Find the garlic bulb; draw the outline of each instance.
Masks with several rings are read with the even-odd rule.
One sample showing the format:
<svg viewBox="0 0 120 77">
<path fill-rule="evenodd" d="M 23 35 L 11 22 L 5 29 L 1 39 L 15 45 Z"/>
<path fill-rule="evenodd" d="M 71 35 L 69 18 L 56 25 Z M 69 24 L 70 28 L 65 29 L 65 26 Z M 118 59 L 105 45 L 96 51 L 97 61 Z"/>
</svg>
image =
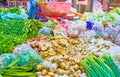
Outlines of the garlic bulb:
<svg viewBox="0 0 120 77">
<path fill-rule="evenodd" d="M 37 77 L 45 77 L 41 75 L 40 75 Z"/>
<path fill-rule="evenodd" d="M 56 70 L 57 68 L 57 64 L 55 63 L 53 63 L 50 67 L 51 70 Z"/>
<path fill-rule="evenodd" d="M 57 74 L 55 74 L 54 77 L 59 77 L 59 75 Z"/>
<path fill-rule="evenodd" d="M 48 61 L 44 61 L 43 64 L 44 67 L 46 68 L 50 68 L 51 65 Z"/>
<path fill-rule="evenodd" d="M 84 72 L 83 75 L 82 73 L 80 77 L 87 77 L 87 76 Z"/>
</svg>

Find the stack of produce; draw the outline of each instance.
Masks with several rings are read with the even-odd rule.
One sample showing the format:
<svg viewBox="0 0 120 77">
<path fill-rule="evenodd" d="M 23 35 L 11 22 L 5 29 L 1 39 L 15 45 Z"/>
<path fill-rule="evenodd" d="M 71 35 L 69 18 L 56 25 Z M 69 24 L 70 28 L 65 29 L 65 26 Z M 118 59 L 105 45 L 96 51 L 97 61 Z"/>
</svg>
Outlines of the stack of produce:
<svg viewBox="0 0 120 77">
<path fill-rule="evenodd" d="M 56 23 L 49 21 L 51 22 L 46 22 L 46 23 L 38 21 L 40 20 L 30 19 L 32 20 L 27 19 L 23 22 L 25 22 L 25 25 L 22 31 L 23 31 L 23 35 L 25 35 L 25 37 L 29 39 L 30 38 L 37 37 L 35 36 L 43 34 L 49 36 L 52 34 L 52 31 L 56 25 Z"/>
<path fill-rule="evenodd" d="M 88 44 L 88 48 L 86 49 L 92 52 L 94 52 L 95 55 L 102 57 L 104 54 L 111 55 L 113 60 L 114 60 L 115 64 L 120 68 L 120 46 L 116 45 L 109 41 L 107 41 L 103 39 L 91 39 L 91 40 Z"/>
<path fill-rule="evenodd" d="M 109 48 L 116 46 L 116 45 L 109 41 L 103 40 L 105 39 L 101 39 L 97 38 L 99 39 L 91 39 L 88 45 L 87 51 L 88 50 L 92 52 L 96 53 L 96 55 L 102 56 L 104 53 L 105 52 L 109 50 L 111 49 Z"/>
<path fill-rule="evenodd" d="M 42 61 L 43 63 L 43 60 L 40 56 L 40 55 L 35 52 L 29 45 L 23 44 L 19 46 L 14 49 L 13 53 L 5 54 L 0 55 L 0 77 L 36 77 L 36 68 L 37 64 L 41 63 Z"/>
<path fill-rule="evenodd" d="M 21 66 L 16 65 L 16 64 L 19 60 L 19 58 L 17 58 L 17 59 L 7 66 L 3 68 L 0 68 L 1 69 L 0 72 L 0 77 L 36 77 L 36 73 L 34 72 L 36 68 L 36 65 L 34 63 L 32 64 Z"/>
<path fill-rule="evenodd" d="M 41 26 L 45 25 L 43 23 L 39 21 L 34 19 L 30 20 L 27 19 L 26 18 L 24 27 L 22 31 L 23 32 L 23 36 L 24 36 L 29 39 L 30 38 L 36 37 L 38 34 L 39 29 L 43 27 Z"/>
<path fill-rule="evenodd" d="M 86 31 L 87 29 L 86 30 L 87 25 L 85 21 L 78 21 L 71 23 L 67 24 L 63 22 L 62 24 L 58 25 L 55 29 L 54 28 L 56 24 L 57 23 L 51 22 L 44 23 L 37 20 L 31 19 L 32 20 L 27 19 L 24 21 L 18 21 L 14 20 L 8 21 L 0 21 L 0 50 L 0 54 L 8 52 L 13 50 L 13 47 L 22 43 L 28 44 L 28 45 L 32 47 L 28 47 L 25 45 L 20 46 L 22 47 L 16 47 L 13 52 L 15 54 L 15 58 L 18 54 L 22 54 L 18 56 L 21 58 L 21 62 L 20 60 L 19 63 L 17 59 L 12 62 L 7 60 L 11 64 L 4 67 L 0 67 L 0 75 L 7 77 L 34 77 L 37 75 L 33 72 L 36 68 L 33 66 L 36 66 L 35 62 L 39 61 L 37 64 L 41 62 L 43 62 L 36 67 L 38 71 L 37 76 L 42 77 L 86 77 L 88 74 L 88 77 L 119 77 L 120 75 L 120 71 L 115 65 L 111 57 L 109 56 L 103 56 L 104 53 L 108 54 L 112 54 L 107 52 L 113 51 L 111 52 L 115 51 L 113 50 L 116 45 L 109 41 L 106 41 L 102 39 L 93 39 L 97 34 L 98 33 L 94 31 L 99 31 L 96 29 L 100 29 L 102 32 L 101 26 L 96 28 L 97 25 L 93 25 L 96 30 L 92 30 Z M 17 11 L 19 15 L 20 11 L 18 8 L 11 8 L 6 11 L 2 10 L 0 10 L 1 13 L 6 13 L 10 12 L 11 13 L 17 13 L 14 11 Z M 116 49 L 116 52 L 111 56 L 119 62 L 120 60 L 115 58 L 119 58 L 119 54 L 115 55 L 119 50 Z M 114 15 L 114 11 L 108 13 L 109 17 L 113 18 L 111 21 L 116 19 L 116 16 Z M 100 19 L 99 19 L 94 22 L 98 22 L 101 19 L 105 19 L 102 17 L 107 14 L 104 13 L 99 15 Z M 33 64 L 29 65 L 21 65 L 27 62 L 31 61 L 31 62 L 27 64 L 33 63 L 32 62 L 31 58 L 34 60 Z M 103 58 L 98 58 L 94 56 L 89 56 L 94 54 Z M 114 33 L 118 36 L 119 31 Z M 119 12 L 119 8 L 116 8 L 117 12 Z M 80 38 L 70 38 L 72 37 L 82 37 Z M 105 38 L 113 37 L 109 35 L 109 36 Z M 50 36 L 54 34 L 54 37 Z M 82 69 L 81 66 L 84 68 L 86 69 Z M 54 29 L 54 33 L 53 34 L 53 29 Z M 106 29 L 103 34 L 105 33 Z M 30 39 L 27 41 L 25 40 Z M 90 15 L 93 16 L 95 15 Z M 37 36 L 40 35 L 42 36 Z M 48 36 L 43 36 L 46 35 Z M 66 37 L 69 36 L 71 37 Z M 119 41 L 118 39 L 117 42 Z M 34 50 L 31 49 L 33 48 Z M 20 64 L 21 66 L 18 65 Z M 116 29 L 113 32 L 113 33 Z"/>
<path fill-rule="evenodd" d="M 21 35 L 24 35 L 22 34 L 22 30 L 24 26 L 24 21 L 18 20 L 10 20 L 6 21 L 2 20 L 0 22 L 0 54 L 5 53 L 12 51 L 13 47 L 22 43 L 27 39 Z"/>
<path fill-rule="evenodd" d="M 27 44 L 33 48 L 36 52 L 37 52 L 41 51 L 39 49 L 39 41 L 45 39 L 47 39 L 47 37 L 43 35 L 40 35 L 40 36 L 30 39 L 25 42 L 25 44 Z"/>
<path fill-rule="evenodd" d="M 111 56 L 104 55 L 103 58 L 98 58 L 94 56 L 90 56 L 85 58 L 85 59 L 80 61 L 80 63 L 83 67 L 84 68 L 85 68 L 88 75 L 88 77 L 119 77 L 120 75 L 120 71 L 116 65 L 114 63 L 111 57 Z"/>
<path fill-rule="evenodd" d="M 21 20 L 6 20 L 8 21 L 1 20 L 0 23 L 0 31 L 1 29 L 0 34 L 0 52 L 1 50 L 0 54 L 5 53 L 12 51 L 13 47 L 18 45 L 24 42 L 28 39 L 33 38 L 38 36 L 38 34 L 45 34 L 49 36 L 50 36 L 53 28 L 54 28 L 55 24 L 52 22 L 50 22 L 44 23 L 37 20 L 31 19 L 33 20 L 29 20 L 27 19 L 23 21 Z M 47 33 L 46 31 L 40 29 L 43 29 L 45 26 L 47 29 Z M 40 30 L 43 32 L 39 32 L 39 28 Z M 48 30 L 49 28 L 50 30 L 49 32 Z"/>
<path fill-rule="evenodd" d="M 0 8 L 0 13 L 10 13 L 8 12 L 12 13 L 15 13 L 20 14 L 21 12 L 20 8 L 15 7 L 13 8 L 6 9 Z"/>
<path fill-rule="evenodd" d="M 100 52 L 102 52 L 102 53 L 108 50 L 112 47 L 116 45 L 108 41 L 106 41 L 102 39 L 95 39 L 91 40 L 90 44 L 86 45 L 82 39 L 78 38 L 61 37 L 52 37 L 49 39 L 45 38 L 47 37 L 40 36 L 42 37 L 40 40 L 40 37 L 36 39 L 39 39 L 35 41 L 35 39 L 30 41 L 25 42 L 29 44 L 35 49 L 37 49 L 37 52 L 46 60 L 43 63 L 38 65 L 37 70 L 39 71 L 38 74 L 39 77 L 45 77 L 43 76 L 53 77 L 51 76 L 60 77 L 64 77 L 62 76 L 68 77 L 72 76 L 79 77 L 81 76 L 82 77 L 83 73 L 85 76 L 84 69 L 81 69 L 79 65 L 79 62 L 82 62 L 81 59 L 86 57 L 95 53 L 97 54 Z M 115 77 L 113 76 L 117 74 L 110 74 L 115 71 L 110 72 L 112 71 L 110 70 L 108 70 L 106 71 L 111 73 L 109 74 L 111 77 Z M 105 63 L 103 62 L 102 62 L 103 64 Z M 96 69 L 92 70 L 95 71 L 95 70 Z M 105 71 L 104 72 L 106 75 Z M 89 49 L 88 47 L 89 45 Z M 93 51 L 94 53 L 92 53 Z M 95 57 L 94 59 L 96 59 Z"/>
<path fill-rule="evenodd" d="M 102 12 L 96 13 L 86 12 L 83 14 L 83 18 L 81 19 L 85 20 L 90 21 L 88 20 L 93 20 L 93 22 L 97 22 L 102 21 L 112 22 L 119 23 L 118 21 L 120 17 L 119 18 L 120 14 L 120 7 L 118 7 L 113 10 L 106 13 L 104 12 L 100 13 Z"/>
<path fill-rule="evenodd" d="M 86 50 L 87 46 L 88 45 L 85 45 L 83 40 L 79 38 L 62 37 L 52 37 L 49 39 L 45 38 L 41 39 L 38 40 L 40 41 L 33 41 L 35 40 L 28 42 L 30 41 L 25 42 L 31 45 L 32 47 L 36 49 L 36 47 L 38 51 L 37 51 L 45 61 L 41 64 L 39 64 L 37 68 L 39 72 L 38 71 L 38 76 L 42 77 L 45 76 L 54 77 L 54 76 L 58 77 L 63 76 L 68 77 L 73 76 L 78 77 L 83 75 L 85 74 L 81 72 L 79 65 L 80 59 L 81 59 L 87 56 L 92 54 L 92 53 Z M 39 42 L 39 46 L 38 44 Z"/>
</svg>

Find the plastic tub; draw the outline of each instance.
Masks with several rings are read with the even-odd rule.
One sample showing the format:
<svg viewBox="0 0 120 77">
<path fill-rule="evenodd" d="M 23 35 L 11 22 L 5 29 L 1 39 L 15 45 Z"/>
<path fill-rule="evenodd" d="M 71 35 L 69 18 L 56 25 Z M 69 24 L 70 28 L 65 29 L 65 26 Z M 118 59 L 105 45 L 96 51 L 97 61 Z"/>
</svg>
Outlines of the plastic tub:
<svg viewBox="0 0 120 77">
<path fill-rule="evenodd" d="M 63 17 L 67 15 L 70 11 L 71 5 L 71 3 L 65 2 L 42 2 L 40 5 L 43 13 L 47 16 L 50 17 Z"/>
</svg>

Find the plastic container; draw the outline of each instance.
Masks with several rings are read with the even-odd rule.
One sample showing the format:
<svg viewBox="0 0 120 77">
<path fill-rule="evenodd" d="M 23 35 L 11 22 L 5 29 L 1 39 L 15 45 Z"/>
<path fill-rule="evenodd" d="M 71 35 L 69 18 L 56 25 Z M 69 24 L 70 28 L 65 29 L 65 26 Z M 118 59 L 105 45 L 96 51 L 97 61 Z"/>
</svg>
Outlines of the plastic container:
<svg viewBox="0 0 120 77">
<path fill-rule="evenodd" d="M 40 5 L 43 13 L 47 16 L 50 17 L 63 17 L 67 15 L 70 11 L 71 5 L 71 3 L 65 2 L 42 2 Z"/>
</svg>

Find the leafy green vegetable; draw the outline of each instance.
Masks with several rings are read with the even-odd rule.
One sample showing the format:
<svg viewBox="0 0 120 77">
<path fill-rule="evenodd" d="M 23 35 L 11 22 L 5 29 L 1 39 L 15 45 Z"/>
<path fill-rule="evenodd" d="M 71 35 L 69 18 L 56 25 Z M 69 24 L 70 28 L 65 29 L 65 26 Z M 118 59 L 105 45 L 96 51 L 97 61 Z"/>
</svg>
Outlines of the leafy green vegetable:
<svg viewBox="0 0 120 77">
<path fill-rule="evenodd" d="M 3 8 L 0 8 L 0 14 L 3 10 Z"/>
<path fill-rule="evenodd" d="M 25 25 L 22 31 L 23 31 L 24 38 L 25 37 L 29 39 L 30 38 L 36 37 L 38 35 L 38 31 L 41 27 L 42 29 L 43 23 L 37 20 L 31 19 L 33 20 L 27 20 L 29 19 L 25 20 Z"/>
<path fill-rule="evenodd" d="M 24 21 L 13 20 L 5 21 L 1 20 L 3 21 L 0 21 L 0 54 L 10 52 L 13 48 L 13 47 L 22 43 L 26 40 L 27 40 L 24 36 L 23 38 L 22 30 L 24 26 Z"/>
<path fill-rule="evenodd" d="M 15 8 L 11 8 L 9 9 L 10 13 L 22 12 L 20 10 L 20 8 L 14 7 Z"/>
<path fill-rule="evenodd" d="M 20 8 L 16 7 L 14 7 L 12 8 L 6 9 L 0 8 L 0 13 L 3 13 L 1 12 L 5 13 L 5 14 L 10 12 L 11 13 L 15 13 L 19 15 L 21 12 Z"/>
<path fill-rule="evenodd" d="M 27 40 L 28 39 L 38 36 L 38 33 L 39 29 L 43 28 L 45 26 L 53 29 L 54 27 L 53 23 L 52 22 L 48 23 L 44 24 L 46 23 L 41 22 L 38 20 L 33 20 L 35 19 L 29 20 L 28 19 L 23 21 L 21 20 L 11 20 L 3 21 L 5 20 L 0 20 L 0 54 L 4 53 L 8 53 L 12 51 L 15 46 L 21 44 Z"/>
</svg>

